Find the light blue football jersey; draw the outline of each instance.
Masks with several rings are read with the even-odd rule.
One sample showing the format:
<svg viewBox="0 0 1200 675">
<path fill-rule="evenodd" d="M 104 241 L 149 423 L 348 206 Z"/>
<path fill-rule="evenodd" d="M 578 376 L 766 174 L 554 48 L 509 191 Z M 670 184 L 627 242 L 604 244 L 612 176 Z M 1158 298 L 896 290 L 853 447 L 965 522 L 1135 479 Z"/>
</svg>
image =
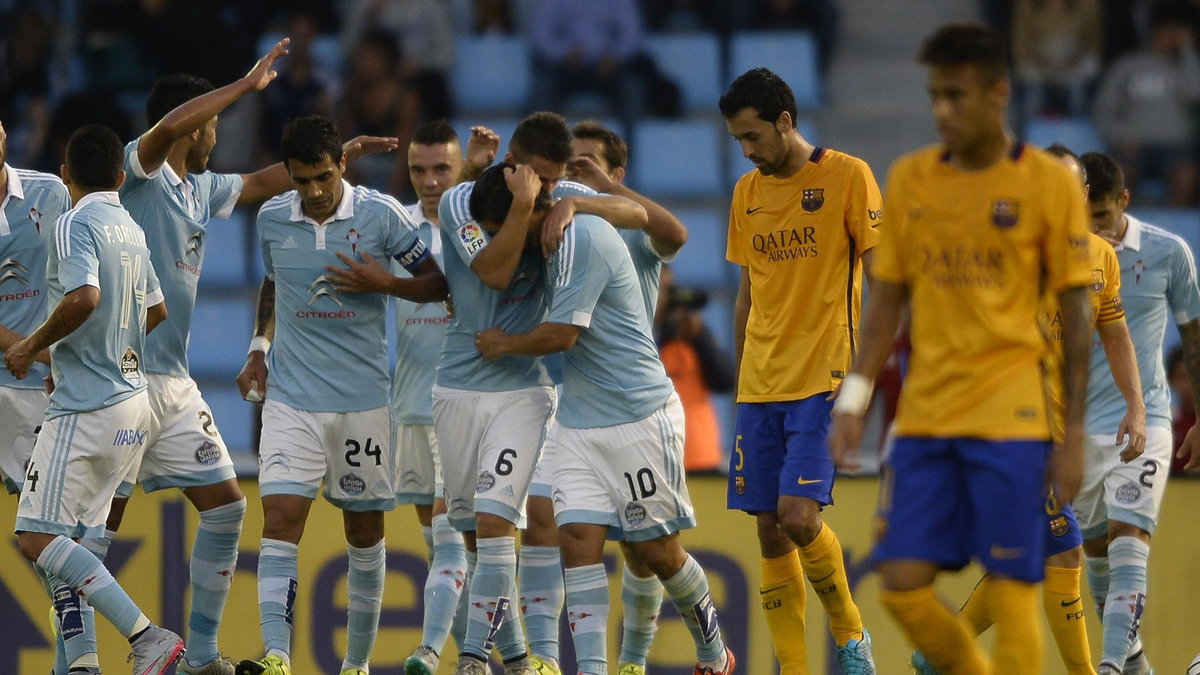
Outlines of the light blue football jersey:
<svg viewBox="0 0 1200 675">
<path fill-rule="evenodd" d="M 242 191 L 242 177 L 235 174 L 218 174 L 210 171 L 178 177 L 166 162 L 150 175 L 143 170 L 137 156 L 140 139 L 127 144 L 125 151 L 126 180 L 120 189 L 121 200 L 135 221 L 143 227 L 156 269 L 161 276 L 170 317 L 147 338 L 145 368 L 147 372 L 183 377 L 189 376 L 187 354 L 191 323 L 205 250 L 205 237 L 210 218 L 229 218 Z"/>
<path fill-rule="evenodd" d="M 1121 295 L 1126 319 L 1135 350 L 1146 408 L 1148 425 L 1170 427 L 1172 419 L 1169 390 L 1164 369 L 1162 346 L 1169 319 L 1180 325 L 1200 317 L 1200 295 L 1192 252 L 1183 239 L 1162 229 L 1137 220 L 1127 214 L 1128 225 L 1122 242 L 1115 247 L 1121 271 Z M 1093 345 L 1091 352 L 1086 428 L 1088 434 L 1115 434 L 1126 409 L 1124 400 L 1114 381 L 1102 345 Z"/>
<path fill-rule="evenodd" d="M 363 251 L 380 260 L 395 259 L 412 272 L 429 258 L 428 248 L 417 235 L 416 226 L 407 212 L 393 197 L 343 181 L 343 196 L 333 216 L 321 225 L 303 215 L 299 196 L 294 190 L 267 201 L 259 211 L 257 224 L 267 276 L 275 281 L 275 336 L 269 359 L 268 397 L 300 410 L 343 413 L 388 406 L 390 385 L 386 335 L 386 296 L 375 293 L 356 294 L 337 291 L 326 273 L 326 266 L 343 266 L 336 253 L 358 258 Z"/>
<path fill-rule="evenodd" d="M 416 303 L 392 297 L 394 303 L 397 341 L 397 360 L 391 387 L 392 420 L 397 424 L 432 425 L 432 389 L 438 360 L 450 317 L 445 303 Z M 425 219 L 419 202 L 407 208 L 414 222 L 418 223 L 418 235 L 439 265 L 443 265 L 442 240 L 436 226 Z M 393 261 L 393 273 L 402 277 L 409 274 L 397 263 Z"/>
<path fill-rule="evenodd" d="M 436 383 L 440 386 L 457 389 L 488 392 L 507 391 L 551 384 L 540 358 L 509 356 L 486 362 L 474 345 L 475 333 L 497 325 L 508 333 L 526 333 L 540 323 L 546 309 L 545 288 L 542 279 L 545 269 L 544 261 L 539 251 L 524 252 L 508 290 L 498 291 L 485 285 L 470 267 L 472 261 L 491 239 L 484 229 L 471 218 L 468 206 L 474 183 L 462 183 L 443 193 L 439 208 L 445 272 L 455 313 L 448 326 L 436 373 Z"/>
<path fill-rule="evenodd" d="M 143 362 L 145 338 L 146 308 L 164 301 L 142 230 L 121 205 L 117 191 L 92 192 L 59 218 L 55 226 L 55 241 L 47 263 L 48 307 L 50 312 L 66 294 L 88 284 L 100 289 L 100 303 L 85 322 L 70 335 L 51 346 L 52 374 L 57 385 L 51 395 L 47 418 L 96 410 L 114 405 L 147 388 Z"/>
<path fill-rule="evenodd" d="M 653 338 L 640 283 L 627 246 L 615 229 L 601 218 L 578 214 L 566 232 L 560 249 L 546 262 L 550 302 L 546 322 L 575 325 L 581 329 L 575 346 L 563 353 L 564 369 L 563 391 L 556 418 L 561 425 L 573 428 L 609 427 L 644 419 L 666 403 L 674 389 L 659 358 Z"/>
<path fill-rule="evenodd" d="M 0 207 L 0 325 L 23 335 L 30 335 L 47 317 L 46 265 L 57 219 L 71 207 L 67 188 L 58 177 L 40 172 L 17 169 L 4 164 L 9 180 L 8 193 Z M 0 386 L 21 389 L 42 389 L 44 376 L 50 371 L 44 364 L 34 363 L 25 380 L 17 380 L 6 369 L 0 369 Z"/>
</svg>

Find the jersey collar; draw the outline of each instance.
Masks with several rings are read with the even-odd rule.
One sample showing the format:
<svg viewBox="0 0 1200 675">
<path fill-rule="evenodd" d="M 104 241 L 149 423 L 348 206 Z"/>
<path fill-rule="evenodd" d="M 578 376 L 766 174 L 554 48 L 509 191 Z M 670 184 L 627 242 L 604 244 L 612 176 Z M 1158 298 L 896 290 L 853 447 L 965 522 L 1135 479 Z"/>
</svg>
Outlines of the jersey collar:
<svg viewBox="0 0 1200 675">
<path fill-rule="evenodd" d="M 439 227 L 436 225 L 424 215 L 423 203 L 419 200 L 413 205 L 406 207 L 410 215 L 419 226 L 428 225 L 431 231 L 430 242 L 430 252 L 436 256 L 441 256 L 442 247 Z"/>
<path fill-rule="evenodd" d="M 23 188 L 20 178 L 16 170 L 5 162 L 3 165 L 8 177 L 8 196 L 12 196 L 22 200 L 25 199 Z M 7 200 L 7 195 L 5 199 Z"/>
<path fill-rule="evenodd" d="M 302 202 L 298 192 L 293 192 L 291 207 L 290 220 L 296 222 L 308 221 L 318 225 L 322 225 L 332 221 L 351 219 L 354 215 L 354 198 L 353 194 L 354 188 L 346 180 L 342 179 L 343 196 L 332 216 L 323 223 L 317 223 L 302 212 Z"/>
<path fill-rule="evenodd" d="M 113 205 L 120 205 L 119 193 L 116 191 L 96 191 L 88 194 L 82 197 L 79 201 L 74 204 L 75 210 L 89 203 L 94 202 L 106 203 Z"/>
<path fill-rule="evenodd" d="M 1116 247 L 1117 250 L 1128 249 L 1135 251 L 1139 251 L 1142 236 L 1143 224 L 1137 219 L 1127 213 L 1125 215 L 1127 225 L 1126 230 L 1122 239 Z"/>
</svg>

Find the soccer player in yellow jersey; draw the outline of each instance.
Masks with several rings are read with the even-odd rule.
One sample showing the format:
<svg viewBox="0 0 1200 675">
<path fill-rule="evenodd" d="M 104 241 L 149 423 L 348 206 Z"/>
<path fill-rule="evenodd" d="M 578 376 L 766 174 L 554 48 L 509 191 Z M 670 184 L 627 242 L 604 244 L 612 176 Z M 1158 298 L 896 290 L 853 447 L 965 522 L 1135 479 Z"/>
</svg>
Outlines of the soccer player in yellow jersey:
<svg viewBox="0 0 1200 675">
<path fill-rule="evenodd" d="M 904 156 L 892 168 L 887 188 L 889 219 L 871 269 L 874 281 L 857 358 L 838 395 L 830 438 L 836 461 L 844 462 L 857 445 L 873 379 L 881 370 L 906 307 L 910 310 L 912 354 L 894 426 L 895 439 L 880 500 L 875 558 L 882 583 L 881 600 L 912 642 L 938 669 L 953 674 L 1041 672 L 1041 637 L 1036 619 L 1037 583 L 1043 579 L 1046 478 L 1061 502 L 1068 502 L 1079 488 L 1091 315 L 1087 294 L 1091 278 L 1086 216 L 1082 193 L 1066 168 L 1050 154 L 1014 141 L 1005 128 L 1004 115 L 1010 92 L 1003 41 L 995 31 L 975 24 L 952 24 L 939 29 L 922 47 L 919 61 L 928 66 L 932 111 L 942 143 Z M 933 589 L 938 570 L 963 568 L 974 557 L 990 572 L 984 600 L 997 628 L 991 663 Z M 1064 358 L 1064 434 L 1060 443 L 1051 444 L 1052 407 L 1044 393 L 1047 339 L 1038 323 L 1043 288 L 1059 300 Z"/>
<path fill-rule="evenodd" d="M 1080 595 L 1080 572 L 1083 559 L 1083 537 L 1071 504 L 1059 504 L 1056 498 L 1047 498 L 1045 517 L 1045 580 L 1042 587 L 1043 608 L 1061 659 L 1069 675 L 1095 675 Z M 1141 395 L 1136 357 L 1120 298 L 1121 278 L 1116 252 L 1106 241 L 1094 233 L 1089 233 L 1089 247 L 1092 281 L 1088 287 L 1093 321 L 1117 384 L 1126 403 L 1126 411 L 1117 435 L 1117 443 L 1127 443 L 1120 453 L 1120 459 L 1127 463 L 1141 455 L 1146 444 L 1146 407 Z M 1050 374 L 1057 375 L 1061 358 L 1061 318 L 1055 296 L 1047 293 L 1043 298 L 1044 327 L 1050 338 Z M 986 577 L 970 597 L 960 613 L 976 634 L 984 632 L 993 622 L 987 609 Z M 1073 152 L 1060 143 L 1046 148 L 1071 170 L 1083 192 L 1087 195 L 1087 180 L 1082 164 Z M 938 675 L 918 651 L 911 662 L 919 675 Z M 1061 413 L 1052 420 L 1052 437 L 1061 437 Z M 1061 393 L 1051 379 L 1053 400 L 1061 406 Z"/>
<path fill-rule="evenodd" d="M 790 87 L 768 69 L 758 68 L 737 77 L 719 102 L 728 129 L 756 168 L 739 179 L 734 191 L 728 233 L 727 258 L 742 267 L 734 318 L 739 374 L 735 453 L 731 456 L 728 506 L 756 515 L 762 562 L 761 597 L 783 675 L 807 674 L 804 628 L 805 576 L 828 613 L 842 673 L 875 673 L 869 638 L 850 593 L 840 544 L 834 532 L 821 521 L 821 509 L 831 503 L 835 468 L 825 446 L 832 404 L 829 399 L 849 367 L 856 337 L 863 263 L 878 241 L 883 217 L 881 195 L 869 167 L 861 159 L 810 144 L 795 128 L 796 106 Z"/>
</svg>

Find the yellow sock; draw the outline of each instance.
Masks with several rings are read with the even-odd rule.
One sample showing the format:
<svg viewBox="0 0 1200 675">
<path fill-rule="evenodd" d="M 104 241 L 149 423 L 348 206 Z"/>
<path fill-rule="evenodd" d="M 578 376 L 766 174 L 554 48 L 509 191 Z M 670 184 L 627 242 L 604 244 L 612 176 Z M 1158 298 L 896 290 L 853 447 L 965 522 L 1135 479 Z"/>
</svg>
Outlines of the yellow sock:
<svg viewBox="0 0 1200 675">
<path fill-rule="evenodd" d="M 921 651 L 932 664 L 948 675 L 987 675 L 991 672 L 984 655 L 975 644 L 973 638 L 951 610 L 939 601 L 931 585 L 911 591 L 880 591 L 880 598 L 884 605 L 900 625 L 912 645 Z"/>
<path fill-rule="evenodd" d="M 993 576 L 988 579 L 985 592 L 988 612 L 993 618 L 996 632 L 993 647 L 993 659 L 996 673 L 1040 673 L 1042 648 L 1041 630 L 1036 617 L 1037 589 L 1035 584 L 1007 579 L 1000 579 Z"/>
<path fill-rule="evenodd" d="M 1096 671 L 1091 664 L 1091 655 L 1080 592 L 1080 569 L 1046 566 L 1042 597 L 1046 617 L 1063 663 L 1070 675 L 1095 675 Z"/>
<path fill-rule="evenodd" d="M 808 669 L 805 639 L 805 608 L 806 600 L 805 581 L 797 551 L 793 551 L 783 556 L 761 559 L 762 584 L 760 588 L 760 599 L 771 634 L 774 650 L 780 665 L 780 675 L 808 675 Z"/>
<path fill-rule="evenodd" d="M 993 618 L 988 614 L 985 589 L 989 578 L 985 575 L 976 585 L 967 601 L 960 611 L 959 616 L 973 636 L 980 635 L 993 625 Z"/>
<path fill-rule="evenodd" d="M 816 592 L 829 618 L 831 631 L 838 645 L 843 646 L 853 639 L 863 639 L 862 623 L 859 611 L 851 596 L 840 542 L 831 528 L 823 524 L 816 538 L 809 544 L 798 550 L 805 574 Z"/>
</svg>

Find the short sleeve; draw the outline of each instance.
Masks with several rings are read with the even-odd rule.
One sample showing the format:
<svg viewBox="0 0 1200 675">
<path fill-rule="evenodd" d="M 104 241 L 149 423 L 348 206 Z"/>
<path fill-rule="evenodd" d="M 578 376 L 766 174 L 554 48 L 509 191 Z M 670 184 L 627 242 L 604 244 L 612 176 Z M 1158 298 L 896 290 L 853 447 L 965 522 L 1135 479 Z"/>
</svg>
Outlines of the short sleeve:
<svg viewBox="0 0 1200 675">
<path fill-rule="evenodd" d="M 844 221 L 848 232 L 855 242 L 859 255 L 877 246 L 880 240 L 880 230 L 883 220 L 883 199 L 877 183 L 868 165 L 860 160 L 855 159 L 847 187 L 846 211 Z"/>
<path fill-rule="evenodd" d="M 440 226 L 450 244 L 465 265 L 470 266 L 474 258 L 487 244 L 490 238 L 480 225 L 470 217 L 469 204 L 473 183 L 459 185 L 443 194 L 439 207 Z"/>
<path fill-rule="evenodd" d="M 141 184 L 157 178 L 161 174 L 162 166 L 157 167 L 154 171 L 150 172 L 145 171 L 138 156 L 138 149 L 141 138 L 135 140 L 126 145 L 125 152 L 124 169 L 126 173 L 126 184 L 121 187 L 126 190 L 137 187 Z"/>
<path fill-rule="evenodd" d="M 574 196 L 587 197 L 601 195 L 597 191 L 579 182 L 567 180 L 559 180 L 551 194 L 552 199 L 557 201 L 569 196 Z"/>
<path fill-rule="evenodd" d="M 727 248 L 726 257 L 729 261 L 742 266 L 748 266 L 749 262 L 743 245 L 742 226 L 742 212 L 745 202 L 745 179 L 741 179 L 734 190 L 730 208 L 729 222 L 727 232 Z"/>
<path fill-rule="evenodd" d="M 418 226 L 407 211 L 393 198 L 382 195 L 381 200 L 386 207 L 385 213 L 387 230 L 385 238 L 386 252 L 411 274 L 432 256 L 427 245 L 419 238 Z"/>
<path fill-rule="evenodd" d="M 608 282 L 609 265 L 600 263 L 592 264 L 591 258 L 593 253 L 592 242 L 586 234 L 581 234 L 578 227 L 569 227 L 564 232 L 564 239 L 558 250 L 551 259 L 548 282 L 551 289 L 551 303 L 545 322 L 565 324 L 586 328 L 590 326 L 592 315 L 601 294 Z"/>
<path fill-rule="evenodd" d="M 165 301 L 165 297 L 162 290 L 156 271 L 151 260 L 147 260 L 146 277 L 146 284 L 145 307 L 153 307 Z"/>
<path fill-rule="evenodd" d="M 890 217 L 890 222 L 886 227 L 882 227 L 871 265 L 870 274 L 873 278 L 886 282 L 900 284 L 907 283 L 907 276 L 901 260 L 900 246 L 902 241 L 901 235 L 905 228 L 908 209 L 905 198 L 906 194 L 907 173 L 905 161 L 901 160 L 892 165 L 887 182 L 887 200 Z"/>
<path fill-rule="evenodd" d="M 1101 252 L 1103 261 L 1102 265 L 1103 287 L 1101 293 L 1099 309 L 1096 322 L 1098 326 L 1123 320 L 1125 315 L 1120 294 L 1121 284 L 1121 277 L 1118 260 L 1115 251 L 1105 242 L 1092 238 L 1091 244 L 1098 247 Z"/>
<path fill-rule="evenodd" d="M 1200 317 L 1200 291 L 1197 287 L 1197 275 L 1193 255 L 1187 244 L 1179 239 L 1172 237 L 1170 241 L 1174 245 L 1170 258 L 1170 274 L 1167 291 L 1167 299 L 1176 323 L 1181 325 Z"/>
<path fill-rule="evenodd" d="M 1090 230 L 1082 192 L 1079 188 L 1077 180 L 1064 165 L 1055 162 L 1047 168 L 1044 192 L 1046 201 L 1045 232 L 1042 244 L 1043 262 L 1046 278 L 1046 287 L 1049 292 L 1057 294 L 1069 289 L 1088 285 L 1091 281 Z"/>
<path fill-rule="evenodd" d="M 261 209 L 258 215 L 256 224 L 258 231 L 259 241 L 266 279 L 274 281 L 275 277 L 271 252 L 271 243 L 268 236 L 267 220 Z"/>
<path fill-rule="evenodd" d="M 235 174 L 221 174 L 209 172 L 204 172 L 209 182 L 208 198 L 209 212 L 212 217 L 226 219 L 230 217 L 241 195 L 243 187 L 243 180 L 241 175 Z"/>
<path fill-rule="evenodd" d="M 100 290 L 99 261 L 92 231 L 78 216 L 77 211 L 62 215 L 56 225 L 56 254 L 59 262 L 57 271 L 58 281 L 62 285 L 64 294 L 69 293 L 83 286 L 92 286 Z"/>
</svg>

